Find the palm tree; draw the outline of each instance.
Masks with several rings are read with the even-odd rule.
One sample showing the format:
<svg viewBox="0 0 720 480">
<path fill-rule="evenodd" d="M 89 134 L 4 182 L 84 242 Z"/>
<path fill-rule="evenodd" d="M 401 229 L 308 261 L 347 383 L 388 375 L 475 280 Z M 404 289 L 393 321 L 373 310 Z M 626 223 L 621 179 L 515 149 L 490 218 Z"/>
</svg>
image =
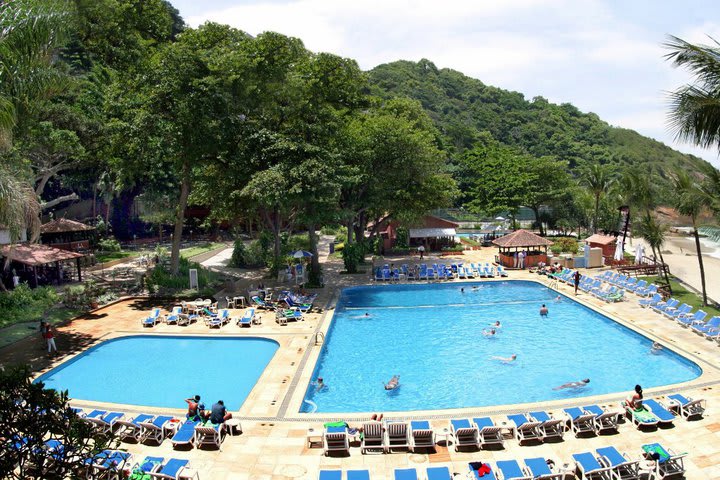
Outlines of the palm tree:
<svg viewBox="0 0 720 480">
<path fill-rule="evenodd" d="M 15 0 L 11 2 L 5 2 L 0 10 L 0 80 L 0 147 L 0 151 L 7 149 L 12 145 L 12 131 L 21 115 L 32 106 L 33 101 L 46 95 L 61 84 L 62 76 L 59 70 L 52 68 L 51 61 L 53 52 L 61 40 L 69 22 L 71 4 L 65 0 Z"/>
<path fill-rule="evenodd" d="M 691 85 L 686 85 L 670 93 L 670 104 L 669 123 L 678 140 L 691 142 L 704 148 L 720 146 L 720 43 L 711 38 L 715 46 L 694 45 L 671 35 L 669 39 L 664 46 L 672 51 L 665 56 L 674 66 L 687 68 L 695 77 L 695 83 Z"/>
<path fill-rule="evenodd" d="M 663 265 L 665 264 L 662 252 L 662 246 L 664 245 L 669 227 L 665 224 L 660 222 L 647 210 L 640 218 L 634 229 L 634 233 L 638 236 L 644 238 L 650 246 L 654 254 L 658 254 Z M 663 271 L 667 285 L 670 285 L 668 270 L 663 267 Z"/>
<path fill-rule="evenodd" d="M 6 166 L 0 166 L 0 225 L 9 229 L 11 242 L 16 242 L 21 238 L 23 229 L 30 230 L 31 239 L 35 240 L 39 233 L 39 222 L 40 206 L 37 196 L 29 183 L 19 178 L 18 173 Z"/>
<path fill-rule="evenodd" d="M 597 163 L 592 165 L 584 171 L 580 179 L 581 184 L 585 185 L 594 198 L 593 234 L 598 231 L 598 222 L 601 196 L 613 185 L 614 178 L 607 166 Z"/>
<path fill-rule="evenodd" d="M 707 306 L 707 298 L 705 276 L 699 235 L 697 221 L 706 201 L 706 197 L 700 186 L 683 170 L 679 170 L 676 175 L 674 180 L 675 196 L 675 206 L 679 213 L 690 217 L 692 225 L 700 271 L 702 290 L 703 306 Z"/>
</svg>

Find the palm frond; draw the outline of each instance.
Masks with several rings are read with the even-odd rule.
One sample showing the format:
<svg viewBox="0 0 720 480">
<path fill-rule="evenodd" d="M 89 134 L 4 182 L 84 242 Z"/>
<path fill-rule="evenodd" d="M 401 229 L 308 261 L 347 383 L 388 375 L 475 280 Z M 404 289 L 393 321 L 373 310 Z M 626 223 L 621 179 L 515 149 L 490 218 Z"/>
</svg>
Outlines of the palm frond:
<svg viewBox="0 0 720 480">
<path fill-rule="evenodd" d="M 675 135 L 676 139 L 683 141 L 689 141 L 706 148 L 720 144 L 720 92 L 710 92 L 696 86 L 687 86 L 669 94 L 671 111 L 668 115 L 668 123 L 671 130 Z"/>
</svg>

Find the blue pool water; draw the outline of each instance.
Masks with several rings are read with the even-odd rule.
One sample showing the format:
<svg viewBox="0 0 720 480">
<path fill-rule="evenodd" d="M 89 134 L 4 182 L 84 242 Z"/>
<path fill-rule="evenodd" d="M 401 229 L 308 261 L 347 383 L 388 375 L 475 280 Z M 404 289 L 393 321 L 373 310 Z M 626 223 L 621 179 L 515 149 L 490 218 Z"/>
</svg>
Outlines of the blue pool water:
<svg viewBox="0 0 720 480">
<path fill-rule="evenodd" d="M 632 390 L 636 382 L 646 388 L 688 381 L 699 376 L 702 370 L 694 363 L 668 350 L 650 354 L 651 340 L 564 296 L 556 303 L 557 293 L 535 282 L 506 281 L 495 282 L 370 286 L 343 289 L 326 341 L 311 378 L 322 377 L 327 386 L 319 391 L 309 384 L 302 408 L 304 412 L 375 412 L 473 407 L 564 399 Z M 585 388 L 556 390 L 552 387 L 590 377 L 590 382 Z M 399 374 L 401 387 L 388 393 L 382 386 L 395 374 Z M 481 332 L 497 319 L 503 324 L 494 337 L 486 337 Z M 517 361 L 505 364 L 491 356 L 509 357 L 518 354 Z M 541 318 L 538 311 L 544 302 L 549 308 L 548 318 Z M 472 285 L 481 287 L 473 292 Z"/>
<path fill-rule="evenodd" d="M 67 389 L 71 398 L 146 406 L 174 408 L 182 408 L 186 406 L 184 399 L 199 393 L 208 408 L 215 402 L 222 399 L 229 410 L 238 410 L 280 345 L 276 341 L 260 338 L 228 338 L 208 337 L 146 336 L 125 337 L 107 341 L 91 348 L 74 359 L 64 363 L 43 375 L 37 380 L 45 382 L 46 387 L 60 390 Z"/>
</svg>

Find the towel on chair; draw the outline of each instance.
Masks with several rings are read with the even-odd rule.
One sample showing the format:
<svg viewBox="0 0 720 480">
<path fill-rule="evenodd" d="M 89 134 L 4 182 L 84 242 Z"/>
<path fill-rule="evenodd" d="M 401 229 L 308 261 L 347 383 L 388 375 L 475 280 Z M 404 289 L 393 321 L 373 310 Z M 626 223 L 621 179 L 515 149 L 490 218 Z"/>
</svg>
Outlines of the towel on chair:
<svg viewBox="0 0 720 480">
<path fill-rule="evenodd" d="M 481 462 L 470 462 L 470 465 L 473 470 L 477 471 L 477 477 L 481 477 L 492 472 L 491 468 L 488 464 Z"/>
</svg>

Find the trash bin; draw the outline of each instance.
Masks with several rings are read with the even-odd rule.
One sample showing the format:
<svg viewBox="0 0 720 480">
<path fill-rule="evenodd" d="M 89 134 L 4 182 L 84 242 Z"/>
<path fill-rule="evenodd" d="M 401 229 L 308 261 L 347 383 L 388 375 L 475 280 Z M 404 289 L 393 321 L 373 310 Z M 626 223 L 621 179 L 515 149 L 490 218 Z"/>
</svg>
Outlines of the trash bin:
<svg viewBox="0 0 720 480">
<path fill-rule="evenodd" d="M 329 246 L 329 253 L 332 254 L 334 253 L 335 249 L 335 245 L 334 243 L 330 243 Z"/>
</svg>

